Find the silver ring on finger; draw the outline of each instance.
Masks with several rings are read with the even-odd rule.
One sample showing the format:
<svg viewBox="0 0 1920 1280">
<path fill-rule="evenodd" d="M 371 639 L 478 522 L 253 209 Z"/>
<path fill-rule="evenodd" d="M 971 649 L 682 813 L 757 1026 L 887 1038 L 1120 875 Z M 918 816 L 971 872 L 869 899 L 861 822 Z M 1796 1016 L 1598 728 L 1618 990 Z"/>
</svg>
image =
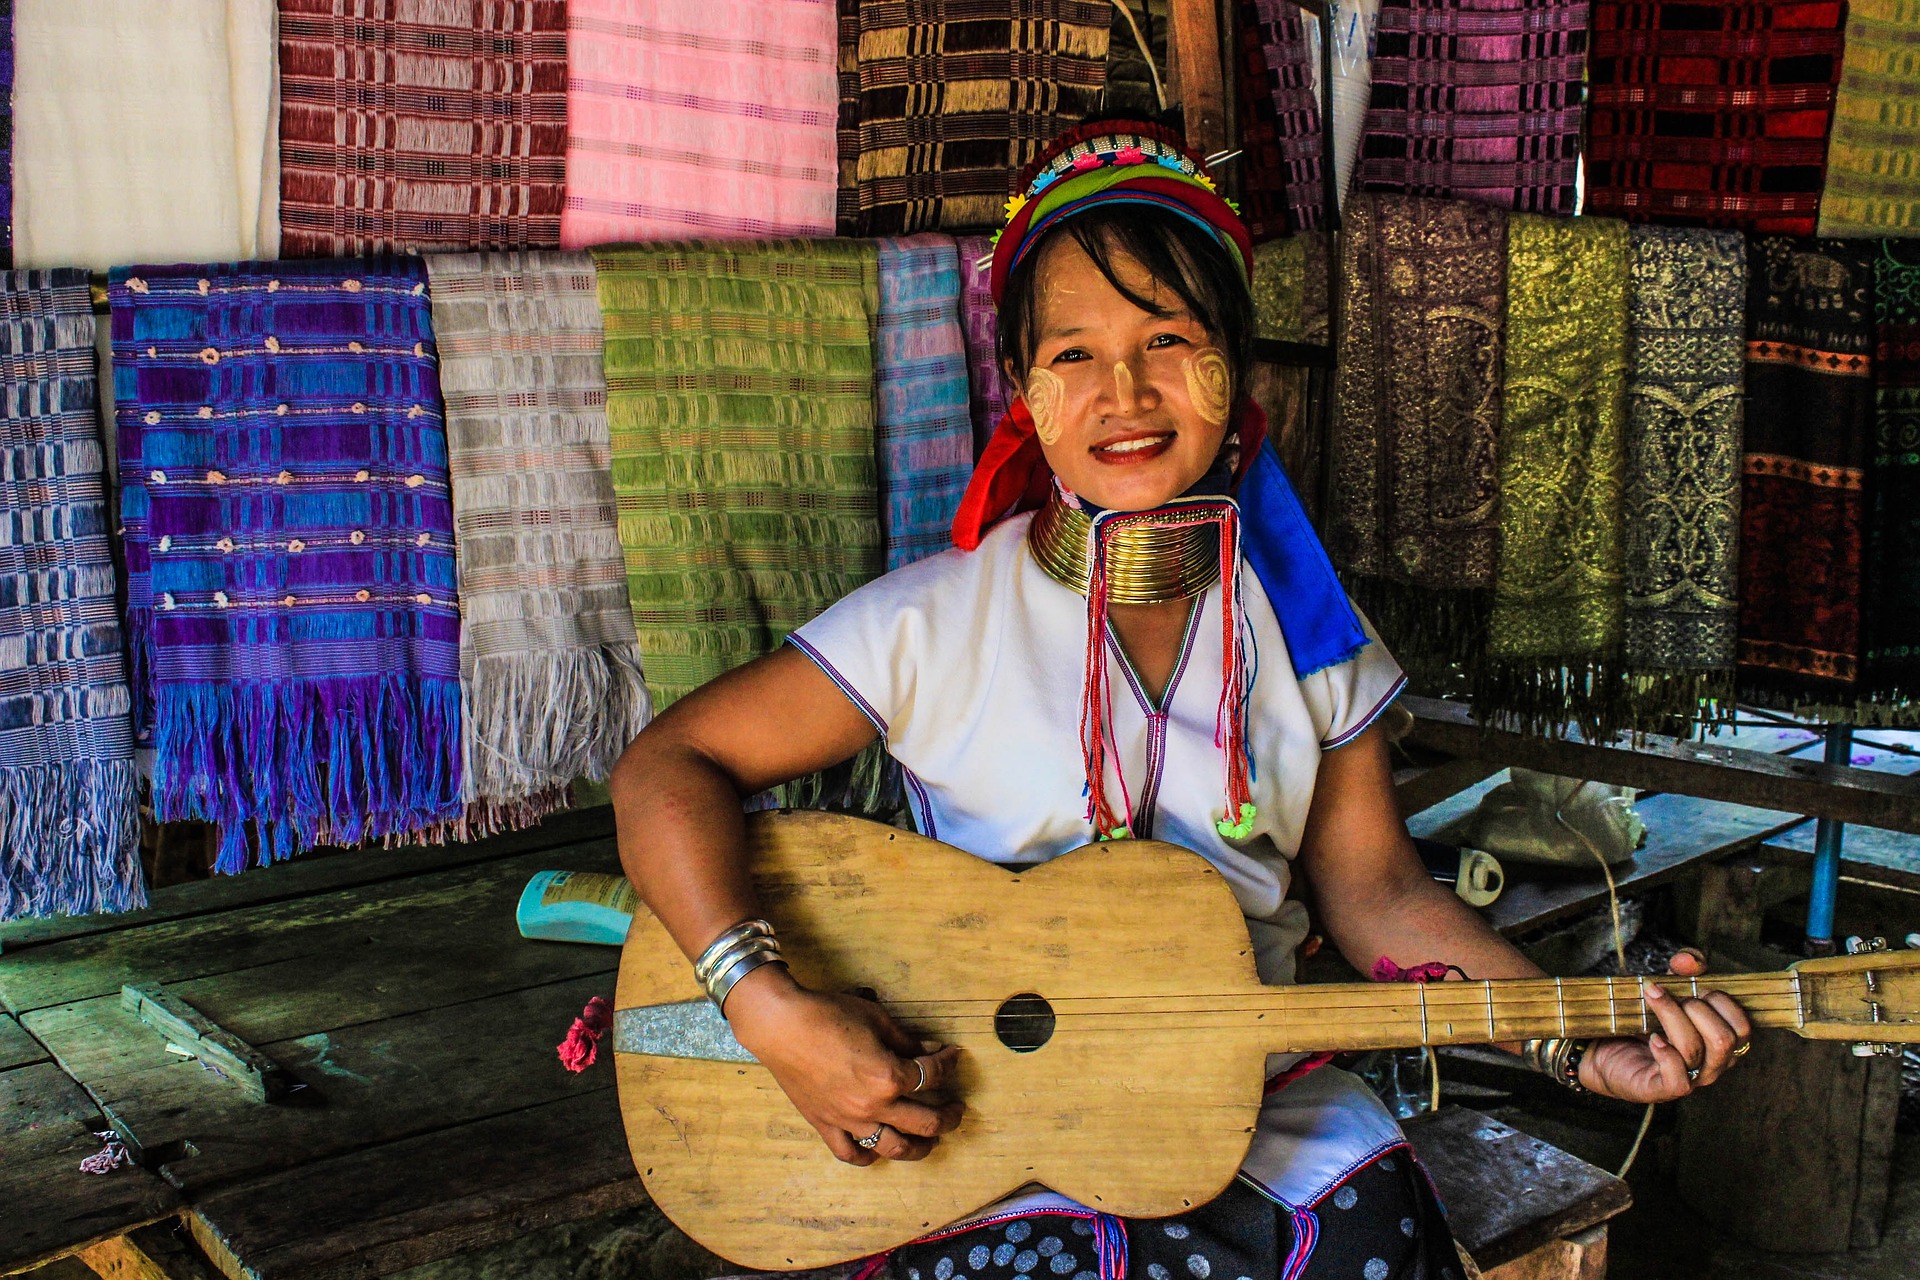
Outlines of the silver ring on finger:
<svg viewBox="0 0 1920 1280">
<path fill-rule="evenodd" d="M 864 1138 L 856 1139 L 856 1144 L 863 1149 L 870 1151 L 877 1147 L 886 1131 L 886 1125 L 882 1124 L 870 1135 Z"/>
<path fill-rule="evenodd" d="M 1687 1076 L 1690 1082 L 1697 1081 L 1702 1072 L 1702 1068 L 1687 1068 Z"/>
<path fill-rule="evenodd" d="M 913 1060 L 919 1075 L 918 1083 L 911 1092 L 918 1092 L 924 1090 L 927 1085 L 927 1074 L 924 1062 L 917 1058 Z"/>
</svg>

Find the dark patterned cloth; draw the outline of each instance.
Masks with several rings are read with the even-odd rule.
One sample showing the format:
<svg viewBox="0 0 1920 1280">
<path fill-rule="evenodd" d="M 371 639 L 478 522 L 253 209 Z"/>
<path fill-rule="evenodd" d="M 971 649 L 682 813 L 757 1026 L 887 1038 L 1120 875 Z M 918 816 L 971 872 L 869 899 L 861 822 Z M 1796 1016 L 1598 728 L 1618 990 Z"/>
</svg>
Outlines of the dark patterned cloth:
<svg viewBox="0 0 1920 1280">
<path fill-rule="evenodd" d="M 1745 242 L 1740 233 L 1637 225 L 1630 229 L 1629 366 L 1625 488 L 1627 604 L 1625 645 L 1629 668 L 1646 680 L 1675 679 L 1673 711 L 1690 711 L 1695 692 L 1730 695 L 1735 642 L 1744 360 Z M 1727 678 L 1706 688 L 1683 673 L 1724 672 Z"/>
<path fill-rule="evenodd" d="M 1587 152 L 1587 213 L 1802 235 L 1814 234 L 1843 44 L 1844 0 L 1594 0 Z"/>
<path fill-rule="evenodd" d="M 1337 375 L 1338 426 L 1334 435 L 1330 548 L 1343 569 L 1356 574 L 1445 590 L 1492 587 L 1499 534 L 1499 431 L 1502 412 L 1502 317 L 1506 280 L 1506 214 L 1480 205 L 1403 196 L 1361 194 L 1348 201 L 1342 242 L 1347 285 Z"/>
<path fill-rule="evenodd" d="M 1875 440 L 1867 484 L 1871 500 L 1864 609 L 1866 667 L 1859 721 L 1911 725 L 1920 723 L 1920 555 L 1920 242 L 1909 240 L 1882 241 L 1875 259 Z"/>
<path fill-rule="evenodd" d="M 1462 1270 L 1444 1214 L 1427 1179 L 1405 1148 L 1397 1148 L 1360 1167 L 1315 1204 L 1289 1209 L 1237 1179 L 1220 1196 L 1190 1212 L 1163 1219 L 1125 1219 L 1084 1211 L 1013 1214 L 902 1246 L 888 1258 L 888 1275 L 894 1280 L 1245 1280 L 1460 1280 Z"/>
<path fill-rule="evenodd" d="M 1324 217 L 1324 140 L 1310 44 L 1302 10 L 1291 0 L 1240 0 L 1238 26 L 1241 62 L 1239 82 L 1244 217 L 1256 242 L 1320 227 Z"/>
<path fill-rule="evenodd" d="M 1533 212 L 1572 212 L 1582 117 L 1581 99 L 1587 40 L 1588 0 L 1385 0 L 1380 13 L 1358 180 L 1362 190 L 1451 197 Z"/>
<path fill-rule="evenodd" d="M 1747 405 L 1742 503 L 1738 654 L 1743 694 L 1791 709 L 1849 704 L 1856 692 L 1862 654 L 1861 601 L 1865 526 L 1864 484 L 1874 436 L 1873 331 L 1873 243 L 1763 236 L 1748 240 Z"/>
<path fill-rule="evenodd" d="M 12 200 L 13 145 L 12 110 L 14 75 L 13 0 L 0 0 L 0 268 L 11 267 L 13 260 Z"/>
<path fill-rule="evenodd" d="M 1055 135 L 1093 112 L 1104 86 L 1111 7 L 1091 0 L 877 0 L 856 4 L 842 0 L 840 76 L 843 96 L 840 153 L 843 183 L 851 176 L 854 198 L 841 202 L 843 233 L 870 236 L 989 228 L 1001 225 L 1013 178 Z M 857 87 L 857 101 L 843 98 Z"/>
<path fill-rule="evenodd" d="M 392 250 L 557 247 L 565 189 L 567 51 L 565 0 L 280 0 L 281 182 L 282 253 L 287 257 L 348 256 Z"/>
</svg>

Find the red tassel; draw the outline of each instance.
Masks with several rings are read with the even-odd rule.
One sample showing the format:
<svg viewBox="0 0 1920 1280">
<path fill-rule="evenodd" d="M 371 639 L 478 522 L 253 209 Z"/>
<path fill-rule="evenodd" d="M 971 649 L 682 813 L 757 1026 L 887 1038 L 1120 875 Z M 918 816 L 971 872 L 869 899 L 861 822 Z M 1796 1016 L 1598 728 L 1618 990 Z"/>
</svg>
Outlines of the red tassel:
<svg viewBox="0 0 1920 1280">
<path fill-rule="evenodd" d="M 1379 982 L 1415 982 L 1424 983 L 1442 981 L 1452 966 L 1442 962 L 1430 962 L 1402 969 L 1388 957 L 1380 956 L 1374 964 L 1371 973 L 1372 980 Z"/>
<path fill-rule="evenodd" d="M 565 1039 L 557 1048 L 558 1055 L 563 1066 L 572 1073 L 582 1072 L 596 1061 L 599 1040 L 612 1026 L 612 1009 L 606 997 L 596 996 L 590 999 L 580 1016 L 575 1019 Z"/>
</svg>

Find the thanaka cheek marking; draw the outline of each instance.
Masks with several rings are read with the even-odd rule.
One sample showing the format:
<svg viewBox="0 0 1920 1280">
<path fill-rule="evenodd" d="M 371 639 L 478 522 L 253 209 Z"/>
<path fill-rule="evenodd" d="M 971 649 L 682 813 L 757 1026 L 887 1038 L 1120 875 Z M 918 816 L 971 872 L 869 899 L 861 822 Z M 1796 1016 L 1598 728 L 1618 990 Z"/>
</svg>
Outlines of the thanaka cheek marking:
<svg viewBox="0 0 1920 1280">
<path fill-rule="evenodd" d="M 1029 370 L 1024 390 L 1027 406 L 1034 423 L 1036 434 L 1043 444 L 1052 445 L 1060 438 L 1062 427 L 1058 414 L 1064 395 L 1064 382 L 1045 368 L 1034 367 Z"/>
<path fill-rule="evenodd" d="M 1219 349 L 1208 347 L 1182 362 L 1190 399 L 1195 410 L 1204 421 L 1217 425 L 1226 422 L 1230 406 L 1231 375 L 1226 359 Z"/>
</svg>

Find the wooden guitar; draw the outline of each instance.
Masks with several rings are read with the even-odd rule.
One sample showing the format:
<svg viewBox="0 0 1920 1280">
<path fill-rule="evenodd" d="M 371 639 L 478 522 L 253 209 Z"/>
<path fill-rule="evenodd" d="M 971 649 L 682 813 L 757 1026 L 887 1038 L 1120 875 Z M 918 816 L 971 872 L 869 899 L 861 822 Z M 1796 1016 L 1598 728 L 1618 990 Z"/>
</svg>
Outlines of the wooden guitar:
<svg viewBox="0 0 1920 1280">
<path fill-rule="evenodd" d="M 855 1167 L 837 1162 L 767 1073 L 731 1037 L 664 928 L 642 912 L 621 954 L 614 1032 L 620 1101 L 631 1152 L 653 1199 L 674 1222 L 712 1250 L 744 1266 L 781 1271 L 822 1266 L 895 1247 L 1034 1182 L 1116 1215 L 1168 1216 L 1217 1196 L 1242 1164 L 1262 1100 L 1266 1054 L 1639 1033 L 1649 1026 L 1636 977 L 1263 987 L 1241 912 L 1222 876 L 1201 857 L 1165 843 L 1129 840 L 1084 848 L 1016 874 L 928 838 L 847 817 L 799 812 L 750 819 L 754 880 L 797 979 L 816 990 L 868 989 L 911 1032 L 965 1049 L 956 1088 L 969 1110 L 926 1161 Z M 1734 995 L 1758 1026 L 1788 1028 L 1805 1037 L 1877 1042 L 1920 1042 L 1920 951 L 1808 960 L 1781 974 L 1713 974 L 1705 985 Z"/>
</svg>

